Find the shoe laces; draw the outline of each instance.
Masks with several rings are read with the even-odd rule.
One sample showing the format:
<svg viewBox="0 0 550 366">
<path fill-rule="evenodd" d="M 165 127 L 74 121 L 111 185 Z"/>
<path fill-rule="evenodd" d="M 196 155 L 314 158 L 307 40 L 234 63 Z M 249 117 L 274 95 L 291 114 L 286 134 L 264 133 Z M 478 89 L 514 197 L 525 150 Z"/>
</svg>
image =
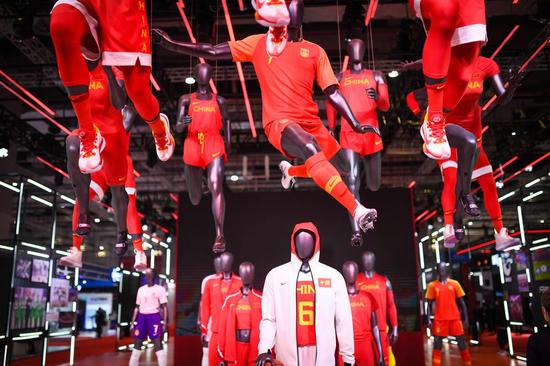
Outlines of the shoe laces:
<svg viewBox="0 0 550 366">
<path fill-rule="evenodd" d="M 168 141 L 168 137 L 166 133 L 164 133 L 160 135 L 154 135 L 154 136 L 158 150 L 163 151 L 167 149 Z"/>
<path fill-rule="evenodd" d="M 443 119 L 441 117 L 441 121 L 437 122 L 433 121 L 433 117 L 428 121 L 427 122 L 427 127 L 429 130 L 431 135 L 436 143 L 445 143 L 446 141 L 445 126 Z"/>
<path fill-rule="evenodd" d="M 96 147 L 95 143 L 96 141 L 96 134 L 94 131 L 93 133 L 87 132 L 89 133 L 85 133 L 81 136 L 82 152 L 82 156 L 86 158 L 88 158 L 94 155 L 93 151 Z"/>
</svg>

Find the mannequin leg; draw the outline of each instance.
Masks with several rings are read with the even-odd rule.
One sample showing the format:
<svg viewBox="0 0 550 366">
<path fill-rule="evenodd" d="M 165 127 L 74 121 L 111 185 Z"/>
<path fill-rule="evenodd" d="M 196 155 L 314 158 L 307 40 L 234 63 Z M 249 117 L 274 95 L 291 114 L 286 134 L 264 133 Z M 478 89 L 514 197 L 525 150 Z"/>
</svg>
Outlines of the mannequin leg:
<svg viewBox="0 0 550 366">
<path fill-rule="evenodd" d="M 196 206 L 200 203 L 202 195 L 202 185 L 203 169 L 197 167 L 184 164 L 184 172 L 185 178 L 190 200 L 192 204 Z"/>
<path fill-rule="evenodd" d="M 345 177 L 346 176 L 351 173 L 350 172 L 350 166 L 345 149 L 340 149 L 337 154 L 336 154 L 330 159 L 330 163 L 337 169 L 341 176 Z"/>
<path fill-rule="evenodd" d="M 132 351 L 131 358 L 130 356 L 129 366 L 137 366 L 139 365 L 139 361 L 142 351 L 142 341 L 137 339 L 136 338 L 134 344 L 134 348 Z"/>
<path fill-rule="evenodd" d="M 69 135 L 66 140 L 67 168 L 79 206 L 78 223 L 83 225 L 79 225 L 76 229 L 77 234 L 81 236 L 88 235 L 90 231 L 89 212 L 89 188 L 91 179 L 91 175 L 81 173 L 78 163 L 80 148 L 80 138 L 76 135 Z"/>
<path fill-rule="evenodd" d="M 212 211 L 214 218 L 216 237 L 214 245 L 214 252 L 221 252 L 225 251 L 225 242 L 223 233 L 223 229 L 225 213 L 225 200 L 223 191 L 224 175 L 224 157 L 218 157 L 208 165 L 207 170 L 208 185 L 212 196 Z"/>
<path fill-rule="evenodd" d="M 381 182 L 381 152 L 379 151 L 375 153 L 367 155 L 363 158 L 363 162 L 366 174 L 366 178 L 367 186 L 370 191 L 376 191 L 380 188 Z"/>
<path fill-rule="evenodd" d="M 433 348 L 432 361 L 432 366 L 439 366 L 441 363 L 441 355 L 442 341 L 442 337 L 438 336 L 434 336 Z"/>
<path fill-rule="evenodd" d="M 124 186 L 112 186 L 111 188 L 112 196 L 113 200 L 112 201 L 115 213 L 115 218 L 117 226 L 119 232 L 127 232 L 127 219 L 128 205 L 129 199 Z"/>
<path fill-rule="evenodd" d="M 464 366 L 470 366 L 471 364 L 471 357 L 464 335 L 461 335 L 456 337 L 459 349 L 461 350 L 461 355 L 463 362 Z"/>
<path fill-rule="evenodd" d="M 359 200 L 359 191 L 361 183 L 360 168 L 360 158 L 357 153 L 350 149 L 342 149 L 347 159 L 349 166 L 349 174 L 346 176 L 344 178 L 349 189 L 357 200 Z M 354 219 L 352 215 L 350 215 L 350 220 L 352 231 L 351 242 L 352 246 L 361 246 L 363 242 L 361 231 Z"/>
</svg>

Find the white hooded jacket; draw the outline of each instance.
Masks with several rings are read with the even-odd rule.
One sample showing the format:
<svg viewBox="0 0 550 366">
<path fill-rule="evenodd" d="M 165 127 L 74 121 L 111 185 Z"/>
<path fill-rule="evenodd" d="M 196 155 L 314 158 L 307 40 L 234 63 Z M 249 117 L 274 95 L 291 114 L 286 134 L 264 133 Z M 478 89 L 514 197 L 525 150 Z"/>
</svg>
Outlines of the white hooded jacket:
<svg viewBox="0 0 550 366">
<path fill-rule="evenodd" d="M 319 262 L 320 248 L 320 241 L 317 229 L 312 223 L 299 223 L 294 228 L 291 241 L 291 261 L 272 269 L 266 277 L 263 290 L 262 307 L 262 317 L 260 328 L 259 354 L 275 349 L 276 359 L 280 361 L 286 366 L 299 366 L 296 332 L 296 284 L 302 262 L 295 253 L 294 237 L 296 232 L 304 230 L 311 232 L 316 237 L 315 252 L 309 263 L 315 287 L 315 301 L 316 355 L 316 366 L 328 366 L 335 365 L 335 358 L 336 340 L 338 340 L 339 352 L 345 363 L 354 364 L 354 350 L 353 327 L 351 309 L 344 279 L 338 271 L 326 265 Z"/>
</svg>

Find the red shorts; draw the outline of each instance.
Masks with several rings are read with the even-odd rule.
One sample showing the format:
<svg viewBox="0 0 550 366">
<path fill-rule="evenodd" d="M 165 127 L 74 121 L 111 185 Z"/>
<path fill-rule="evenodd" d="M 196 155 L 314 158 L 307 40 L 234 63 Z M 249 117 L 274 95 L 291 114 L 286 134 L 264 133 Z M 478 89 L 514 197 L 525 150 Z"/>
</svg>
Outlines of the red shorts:
<svg viewBox="0 0 550 366">
<path fill-rule="evenodd" d="M 205 134 L 200 133 L 196 134 L 192 134 L 190 133 L 185 140 L 184 145 L 183 160 L 185 164 L 205 169 L 212 161 L 221 156 L 224 156 L 224 161 L 227 160 L 224 141 L 221 135 L 217 133 Z"/>
<path fill-rule="evenodd" d="M 286 119 L 282 119 L 280 120 L 273 121 L 264 125 L 265 134 L 271 144 L 285 156 L 291 159 L 295 158 L 284 151 L 281 145 L 281 136 L 284 129 L 291 123 L 296 123 L 306 132 L 314 136 L 320 147 L 328 159 L 330 159 L 337 154 L 341 147 L 334 137 L 330 133 L 326 127 L 321 122 L 315 123 L 306 123 L 298 122 Z"/>
<path fill-rule="evenodd" d="M 109 188 L 109 186 L 107 183 L 106 177 L 103 169 L 99 171 L 91 174 L 90 188 L 90 192 L 89 194 L 90 200 L 97 199 L 97 201 L 101 201 Z"/>
<path fill-rule="evenodd" d="M 479 156 L 472 173 L 472 180 L 474 180 L 485 174 L 492 174 L 493 172 L 492 167 L 484 150 L 482 146 L 479 147 L 480 151 Z M 438 165 L 442 171 L 448 168 L 452 168 L 457 169 L 457 152 L 456 148 L 452 148 L 451 152 L 451 156 L 449 159 L 441 160 L 437 160 Z"/>
<path fill-rule="evenodd" d="M 81 45 L 81 51 L 84 58 L 90 61 L 98 61 L 101 55 L 99 51 L 100 50 L 100 46 L 98 34 L 98 17 L 95 3 L 98 0 L 58 0 L 54 5 L 52 9 L 58 6 L 65 4 L 74 8 L 82 14 L 88 24 L 92 38 L 95 44 L 95 48 L 87 47 L 84 41 Z"/>
<path fill-rule="evenodd" d="M 362 134 L 354 132 L 340 132 L 340 143 L 341 147 L 345 149 L 349 149 L 357 153 L 362 157 L 368 155 L 373 154 L 383 149 L 383 145 L 381 137 L 373 133 L 368 133 Z"/>
<path fill-rule="evenodd" d="M 372 337 L 367 337 L 366 339 L 360 340 L 354 340 L 355 348 L 355 354 L 354 352 L 355 360 L 355 366 L 369 366 L 377 364 L 374 362 L 375 358 L 374 345 Z"/>
<path fill-rule="evenodd" d="M 461 320 L 434 320 L 433 322 L 431 331 L 434 336 L 446 337 L 450 335 L 451 336 L 456 336 L 463 335 L 464 333 L 462 322 Z"/>
<path fill-rule="evenodd" d="M 132 66 L 139 62 L 143 66 L 151 66 L 151 48 L 146 8 L 147 4 L 146 0 L 102 0 L 99 22 L 100 26 L 102 53 L 102 62 L 104 65 L 123 66 Z"/>
<path fill-rule="evenodd" d="M 485 8 L 485 0 L 456 0 L 459 5 L 459 17 L 457 25 L 451 41 L 451 47 L 472 42 L 481 42 L 485 43 L 487 39 Z M 423 16 L 423 12 L 428 14 L 430 9 L 425 9 L 422 0 L 409 0 L 409 5 L 415 12 L 417 17 L 423 21 L 425 29 L 429 29 L 429 18 Z"/>
</svg>

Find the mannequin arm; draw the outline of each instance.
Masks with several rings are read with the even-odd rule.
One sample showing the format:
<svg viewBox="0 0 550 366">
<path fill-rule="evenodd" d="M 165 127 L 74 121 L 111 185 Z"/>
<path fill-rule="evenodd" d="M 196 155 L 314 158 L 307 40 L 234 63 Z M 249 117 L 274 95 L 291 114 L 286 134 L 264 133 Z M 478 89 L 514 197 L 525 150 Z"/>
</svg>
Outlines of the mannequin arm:
<svg viewBox="0 0 550 366">
<path fill-rule="evenodd" d="M 435 314 L 435 305 L 436 307 L 435 301 L 431 300 L 428 300 L 427 315 L 427 324 L 431 329 L 432 322 L 432 318 L 431 320 L 432 314 Z"/>
<path fill-rule="evenodd" d="M 386 293 L 387 301 L 387 310 L 390 322 L 392 328 L 392 332 L 390 335 L 390 341 L 393 345 L 397 342 L 398 334 L 398 324 L 397 313 L 392 286 L 388 278 L 386 284 L 387 289 Z"/>
<path fill-rule="evenodd" d="M 457 300 L 462 317 L 465 329 L 466 328 L 468 328 L 469 322 L 468 313 L 466 304 L 464 300 L 464 298 L 460 298 Z"/>
<path fill-rule="evenodd" d="M 489 78 L 491 85 L 495 92 L 498 97 L 497 102 L 498 105 L 506 105 L 512 100 L 515 93 L 518 87 L 521 86 L 521 81 L 526 74 L 523 72 L 514 76 L 507 82 L 509 83 L 504 84 L 500 74 L 497 74 Z"/>
<path fill-rule="evenodd" d="M 118 110 L 122 110 L 126 104 L 128 99 L 124 84 L 124 81 L 119 71 L 116 76 L 113 70 L 110 66 L 102 66 L 107 76 L 109 88 L 110 100 L 112 105 Z"/>
<path fill-rule="evenodd" d="M 129 133 L 132 128 L 137 120 L 140 117 L 130 100 L 124 107 L 122 111 L 123 117 L 123 125 L 125 129 L 126 133 Z"/>
<path fill-rule="evenodd" d="M 400 71 L 414 71 L 421 70 L 422 68 L 422 59 L 418 59 L 420 60 L 412 61 L 404 61 L 400 63 Z"/>
<path fill-rule="evenodd" d="M 139 305 L 136 305 L 133 312 L 130 324 L 130 329 L 132 330 L 134 327 L 137 316 L 139 312 Z"/>
<path fill-rule="evenodd" d="M 420 120 L 422 110 L 421 109 L 418 102 L 415 97 L 414 92 L 414 91 L 407 93 L 406 99 L 407 105 L 413 114 Z"/>
<path fill-rule="evenodd" d="M 375 133 L 380 136 L 379 130 L 369 125 L 361 125 L 353 113 L 348 103 L 344 97 L 338 89 L 336 85 L 332 85 L 323 90 L 328 99 L 331 104 L 340 115 L 343 116 L 353 129 L 355 131 L 359 133 L 364 133 L 371 132 Z"/>
<path fill-rule="evenodd" d="M 217 96 L 217 99 L 220 110 L 222 116 L 224 129 L 224 135 L 225 139 L 226 149 L 228 153 L 231 147 L 231 123 L 227 106 L 227 102 L 226 102 L 225 98 L 221 97 L 222 96 Z"/>
<path fill-rule="evenodd" d="M 327 98 L 326 105 L 326 112 L 329 129 L 334 135 L 334 130 L 336 126 L 336 122 L 338 114 L 337 112 L 328 99 Z"/>
<path fill-rule="evenodd" d="M 384 77 L 383 73 L 379 72 L 375 72 L 374 77 L 377 82 L 377 95 L 378 93 L 377 107 L 380 111 L 384 112 L 388 111 L 390 107 L 389 94 L 388 88 L 385 77 Z"/>
<path fill-rule="evenodd" d="M 174 40 L 166 33 L 159 29 L 153 29 L 152 36 L 153 43 L 157 44 L 166 49 L 173 52 L 198 57 L 202 57 L 211 60 L 232 60 L 232 56 L 231 51 L 227 42 L 215 45 L 204 43 L 179 42 Z"/>
<path fill-rule="evenodd" d="M 380 333 L 378 326 L 377 318 L 376 313 L 377 312 L 373 311 L 371 317 L 371 323 L 372 333 L 374 337 L 376 346 L 378 352 L 379 358 L 377 365 L 383 365 L 385 366 L 384 359 L 384 355 L 381 342 Z"/>
<path fill-rule="evenodd" d="M 188 108 L 190 103 L 190 99 L 189 95 L 183 95 L 179 98 L 178 103 L 177 116 L 175 130 L 177 133 L 181 133 L 185 131 L 191 121 L 188 112 Z"/>
</svg>

